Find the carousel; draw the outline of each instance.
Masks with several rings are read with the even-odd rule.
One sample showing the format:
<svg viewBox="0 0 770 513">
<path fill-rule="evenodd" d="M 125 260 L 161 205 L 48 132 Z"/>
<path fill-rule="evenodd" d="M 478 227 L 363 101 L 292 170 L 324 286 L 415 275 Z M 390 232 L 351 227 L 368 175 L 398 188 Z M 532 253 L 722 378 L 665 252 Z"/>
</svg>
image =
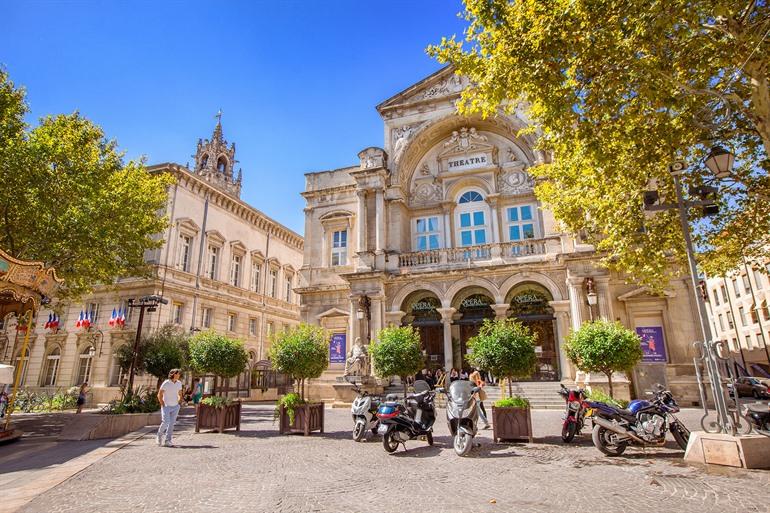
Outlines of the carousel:
<svg viewBox="0 0 770 513">
<path fill-rule="evenodd" d="M 14 347 L 21 339 L 20 362 L 17 369 L 9 365 L 0 364 L 0 392 L 11 386 L 4 422 L 0 426 L 0 443 L 20 438 L 23 433 L 10 424 L 17 392 L 25 369 L 24 361 L 28 361 L 30 335 L 34 328 L 33 321 L 42 304 L 47 302 L 62 281 L 57 277 L 53 268 L 46 268 L 43 263 L 23 261 L 13 258 L 0 249 L 0 319 L 6 319 L 14 315 L 17 319 L 17 334 L 23 336 L 15 338 Z M 6 344 L 10 343 L 6 337 Z"/>
</svg>

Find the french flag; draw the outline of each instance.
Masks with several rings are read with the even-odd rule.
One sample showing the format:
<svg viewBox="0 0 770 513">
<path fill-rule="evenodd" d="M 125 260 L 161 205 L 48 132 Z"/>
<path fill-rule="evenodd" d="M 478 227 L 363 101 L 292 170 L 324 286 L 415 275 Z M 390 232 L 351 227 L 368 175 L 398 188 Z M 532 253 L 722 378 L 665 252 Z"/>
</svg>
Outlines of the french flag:
<svg viewBox="0 0 770 513">
<path fill-rule="evenodd" d="M 92 310 L 85 313 L 84 320 L 83 319 L 82 327 L 88 329 L 90 328 L 92 323 L 93 314 Z"/>
<path fill-rule="evenodd" d="M 126 318 L 125 313 L 122 309 L 122 307 L 121 307 L 118 312 L 117 323 L 120 327 L 125 327 Z"/>
<path fill-rule="evenodd" d="M 50 329 L 58 329 L 60 320 L 57 314 L 53 313 L 55 314 L 52 314 L 52 319 L 49 326 Z"/>
<path fill-rule="evenodd" d="M 53 314 L 51 313 L 49 313 L 47 322 L 44 325 L 44 329 L 48 329 L 52 327 L 53 318 Z"/>
<path fill-rule="evenodd" d="M 82 310 L 81 309 L 79 316 L 79 317 L 75 324 L 75 327 L 78 328 L 84 327 L 84 314 Z"/>
<path fill-rule="evenodd" d="M 108 320 L 108 325 L 111 327 L 115 327 L 115 326 L 118 321 L 118 316 L 117 312 L 115 308 L 113 308 L 111 317 L 109 321 Z"/>
</svg>

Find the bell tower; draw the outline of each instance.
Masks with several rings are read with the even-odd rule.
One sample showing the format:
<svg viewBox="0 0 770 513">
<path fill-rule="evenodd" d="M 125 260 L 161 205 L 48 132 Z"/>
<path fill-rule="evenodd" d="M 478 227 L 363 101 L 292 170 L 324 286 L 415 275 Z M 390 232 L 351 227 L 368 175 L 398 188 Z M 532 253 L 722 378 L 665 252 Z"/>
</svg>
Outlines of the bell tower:
<svg viewBox="0 0 770 513">
<path fill-rule="evenodd" d="M 199 139 L 195 156 L 195 165 L 192 172 L 219 189 L 231 196 L 239 198 L 241 189 L 242 171 L 238 169 L 237 179 L 234 175 L 234 167 L 236 163 L 235 156 L 235 144 L 233 143 L 228 147 L 227 141 L 223 137 L 221 121 L 222 114 L 220 110 L 216 116 L 218 120 L 213 132 L 211 139 Z"/>
</svg>

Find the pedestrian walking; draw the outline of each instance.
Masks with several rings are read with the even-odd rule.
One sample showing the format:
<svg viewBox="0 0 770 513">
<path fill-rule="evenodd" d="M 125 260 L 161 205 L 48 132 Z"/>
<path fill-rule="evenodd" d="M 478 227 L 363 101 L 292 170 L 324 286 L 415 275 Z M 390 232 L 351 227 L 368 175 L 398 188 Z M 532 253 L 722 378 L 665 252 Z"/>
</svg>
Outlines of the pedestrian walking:
<svg viewBox="0 0 770 513">
<path fill-rule="evenodd" d="M 486 412 L 483 401 L 486 399 L 486 393 L 483 389 L 485 383 L 480 374 L 476 369 L 470 374 L 469 379 L 474 386 L 479 387 L 479 391 L 477 392 L 479 404 L 479 415 L 481 419 L 484 423 L 483 429 L 489 429 L 490 426 L 487 417 Z"/>
<path fill-rule="evenodd" d="M 196 408 L 200 402 L 203 396 L 203 392 L 204 388 L 203 384 L 199 378 L 194 378 L 192 386 L 192 401 Z"/>
<path fill-rule="evenodd" d="M 181 373 L 181 369 L 172 369 L 169 373 L 169 378 L 162 383 L 157 396 L 161 406 L 161 424 L 157 432 L 156 441 L 159 446 L 174 447 L 172 439 L 174 426 L 180 409 L 180 403 L 182 399 L 183 384 L 180 379 Z"/>
<path fill-rule="evenodd" d="M 89 387 L 88 383 L 85 382 L 81 384 L 76 404 L 77 404 L 77 409 L 76 414 L 80 414 L 85 403 L 87 398 L 87 394 Z"/>
<path fill-rule="evenodd" d="M 3 389 L 0 393 L 0 418 L 4 417 L 8 404 L 9 400 L 8 396 L 5 390 Z"/>
</svg>

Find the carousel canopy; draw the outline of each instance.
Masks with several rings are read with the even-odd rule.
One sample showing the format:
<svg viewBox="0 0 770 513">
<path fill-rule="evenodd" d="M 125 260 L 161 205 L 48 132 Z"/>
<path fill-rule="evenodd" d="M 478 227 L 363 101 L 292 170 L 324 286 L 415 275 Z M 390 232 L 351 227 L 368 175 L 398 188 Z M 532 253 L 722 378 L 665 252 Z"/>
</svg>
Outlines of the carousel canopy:
<svg viewBox="0 0 770 513">
<path fill-rule="evenodd" d="M 46 268 L 42 262 L 23 261 L 12 257 L 0 249 L 0 318 L 11 312 L 20 315 L 30 309 L 34 311 L 38 310 L 44 297 L 50 297 L 55 292 L 62 280 L 57 277 L 54 268 Z"/>
</svg>

